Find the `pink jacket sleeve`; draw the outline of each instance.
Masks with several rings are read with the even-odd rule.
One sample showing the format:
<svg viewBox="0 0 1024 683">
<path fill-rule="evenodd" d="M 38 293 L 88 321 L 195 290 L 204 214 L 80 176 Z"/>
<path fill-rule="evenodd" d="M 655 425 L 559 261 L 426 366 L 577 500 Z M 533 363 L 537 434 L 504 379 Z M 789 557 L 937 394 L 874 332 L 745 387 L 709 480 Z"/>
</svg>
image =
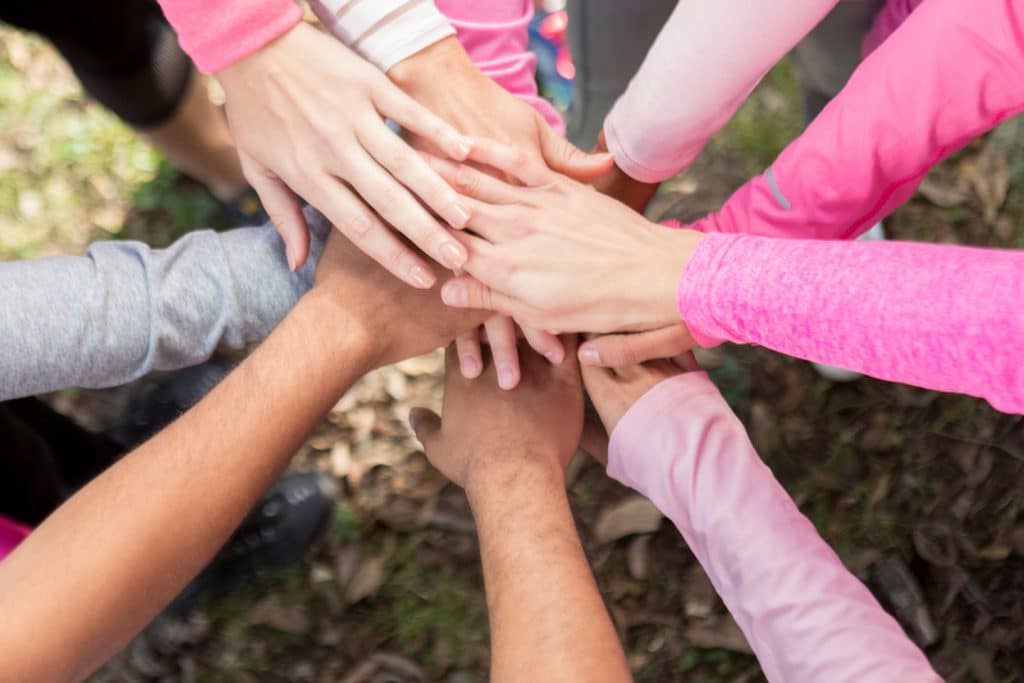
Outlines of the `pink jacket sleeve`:
<svg viewBox="0 0 1024 683">
<path fill-rule="evenodd" d="M 708 234 L 699 243 L 686 268 L 678 288 L 679 312 L 699 342 L 708 346 L 719 340 L 758 344 L 789 355 L 851 369 L 881 379 L 984 398 L 1000 411 L 1024 414 L 1024 309 L 1018 303 L 1024 300 L 1024 251 L 987 249 L 902 242 L 856 242 L 780 239 L 742 235 Z"/>
<path fill-rule="evenodd" d="M 639 70 L 606 119 L 604 126 L 607 143 L 619 167 L 634 179 L 646 182 L 662 182 L 691 164 L 709 139 L 732 115 L 765 73 L 777 62 L 835 6 L 838 0 L 800 0 L 783 3 L 776 0 L 747 0 L 739 10 L 735 3 L 704 0 L 680 0 Z"/>
<path fill-rule="evenodd" d="M 767 679 L 772 682 L 891 683 L 940 681 L 926 659 L 817 533 L 756 454 L 740 423 L 705 373 L 689 373 L 662 382 L 635 403 L 615 429 L 610 440 L 608 474 L 643 493 L 675 523 L 757 655 Z"/>
<path fill-rule="evenodd" d="M 260 49 L 292 28 L 302 19 L 303 11 L 294 0 L 158 0 L 167 18 L 177 33 L 183 50 L 191 57 L 201 71 L 208 73 L 216 72 Z"/>
<path fill-rule="evenodd" d="M 564 123 L 561 116 L 550 103 L 539 96 L 535 79 L 536 58 L 528 49 L 528 27 L 533 15 L 532 0 L 496 0 L 485 2 L 477 0 L 436 0 L 437 6 L 453 26 L 460 41 L 477 67 L 504 88 L 529 104 L 558 132 L 564 133 Z"/>
<path fill-rule="evenodd" d="M 921 4 L 859 67 L 846 86 L 799 138 L 787 147 L 767 172 L 747 183 L 700 226 L 709 231 L 823 238 L 853 238 L 909 198 L 930 167 L 985 131 L 1024 109 L 1024 8 L 1014 0 L 966 3 L 961 0 L 930 0 Z"/>
</svg>

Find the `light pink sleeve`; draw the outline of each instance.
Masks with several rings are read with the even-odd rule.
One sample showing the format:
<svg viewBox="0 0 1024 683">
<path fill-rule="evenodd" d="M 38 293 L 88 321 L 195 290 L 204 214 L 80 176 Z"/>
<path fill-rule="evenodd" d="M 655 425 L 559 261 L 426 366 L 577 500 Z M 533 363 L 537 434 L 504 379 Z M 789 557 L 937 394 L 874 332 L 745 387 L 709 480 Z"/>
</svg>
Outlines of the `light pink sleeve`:
<svg viewBox="0 0 1024 683">
<path fill-rule="evenodd" d="M 533 15 L 533 5 L 531 0 L 436 0 L 437 6 L 455 29 L 459 40 L 476 66 L 505 89 L 531 105 L 558 133 L 564 133 L 564 120 L 551 104 L 539 96 L 535 79 L 536 58 L 528 49 L 528 28 Z"/>
<path fill-rule="evenodd" d="M 686 268 L 677 290 L 680 315 L 704 346 L 719 340 L 757 344 L 793 356 L 851 369 L 881 379 L 985 398 L 999 411 L 1024 414 L 1024 289 L 1024 250 L 1002 250 L 903 242 L 857 242 L 781 239 L 742 235 L 708 234 L 700 241 Z"/>
<path fill-rule="evenodd" d="M 201 71 L 208 73 L 216 72 L 257 51 L 292 28 L 302 19 L 303 11 L 294 0 L 158 0 L 165 15 L 177 33 L 182 48 L 193 60 Z"/>
<path fill-rule="evenodd" d="M 1019 3 L 1006 0 L 966 4 L 962 0 L 930 0 L 921 4 L 858 68 L 846 86 L 799 138 L 789 145 L 766 173 L 743 185 L 720 210 L 699 225 L 701 230 L 823 238 L 850 238 L 860 234 L 910 197 L 929 168 L 985 131 L 1024 109 L 1024 13 Z"/>
<path fill-rule="evenodd" d="M 604 124 L 605 137 L 619 167 L 636 180 L 658 183 L 674 175 L 692 163 L 713 133 L 726 123 L 761 78 L 777 62 L 835 6 L 838 0 L 801 0 L 785 2 L 774 0 L 747 0 L 740 10 L 734 3 L 703 0 L 680 0 L 630 85 L 611 110 Z"/>
<path fill-rule="evenodd" d="M 740 423 L 705 373 L 689 373 L 662 382 L 632 406 L 611 435 L 608 471 L 613 478 L 643 493 L 672 520 L 703 567 L 756 654 L 767 679 L 772 682 L 893 683 L 940 681 L 926 659 L 817 533 L 756 454 Z"/>
</svg>

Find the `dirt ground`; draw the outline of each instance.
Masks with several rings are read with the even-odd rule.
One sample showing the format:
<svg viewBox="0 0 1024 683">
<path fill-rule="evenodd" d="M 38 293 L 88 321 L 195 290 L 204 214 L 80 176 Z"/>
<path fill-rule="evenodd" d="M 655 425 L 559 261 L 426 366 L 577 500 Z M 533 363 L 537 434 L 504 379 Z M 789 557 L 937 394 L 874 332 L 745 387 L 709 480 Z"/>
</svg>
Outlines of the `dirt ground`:
<svg viewBox="0 0 1024 683">
<path fill-rule="evenodd" d="M 849 566 L 900 620 L 948 681 L 1024 681 L 1024 418 L 998 413 L 979 400 L 870 380 L 837 385 L 819 377 L 808 364 L 761 349 L 724 346 L 700 357 L 748 428 L 756 447 L 803 510 Z M 93 677 L 94 681 L 446 681 L 457 683 L 486 680 L 488 632 L 477 544 L 466 498 L 428 466 L 406 423 L 410 406 L 439 406 L 441 357 L 433 354 L 369 374 L 343 399 L 295 456 L 295 468 L 327 471 L 340 483 L 336 517 L 330 536 L 301 567 L 261 579 L 176 621 L 158 623 Z M 68 72 L 44 45 L 0 29 L 0 259 L 79 249 L 93 239 L 135 235 L 161 244 L 185 229 L 215 222 L 212 205 L 114 120 L 83 99 Z M 656 526 L 630 502 L 636 494 L 608 479 L 599 465 L 581 455 L 572 469 L 570 492 L 579 531 L 639 681 L 762 681 L 758 664 L 688 549 L 666 519 Z M 1023 128 L 1014 121 L 937 168 L 914 198 L 885 222 L 893 238 L 1024 248 Z M 751 174 L 759 172 L 799 130 L 800 112 L 791 73 L 785 66 L 776 69 L 693 168 L 663 186 L 650 215 L 694 218 L 716 207 Z M 120 399 L 118 392 L 66 392 L 53 400 L 87 422 L 103 422 Z M 630 534 L 599 538 L 597 527 L 612 517 Z"/>
</svg>

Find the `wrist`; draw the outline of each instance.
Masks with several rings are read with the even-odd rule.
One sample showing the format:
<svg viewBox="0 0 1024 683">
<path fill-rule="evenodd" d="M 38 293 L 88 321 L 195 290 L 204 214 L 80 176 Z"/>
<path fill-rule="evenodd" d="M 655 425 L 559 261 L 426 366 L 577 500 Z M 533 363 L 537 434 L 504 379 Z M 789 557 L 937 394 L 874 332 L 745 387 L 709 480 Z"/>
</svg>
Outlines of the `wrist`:
<svg viewBox="0 0 1024 683">
<path fill-rule="evenodd" d="M 417 52 L 396 64 L 388 72 L 389 78 L 405 92 L 415 97 L 417 93 L 428 92 L 436 89 L 442 91 L 451 89 L 451 79 L 462 75 L 473 74 L 478 71 L 457 38 L 451 35 Z"/>
<path fill-rule="evenodd" d="M 558 454 L 533 451 L 531 455 L 503 456 L 475 461 L 467 470 L 464 488 L 474 513 L 478 513 L 481 507 L 508 506 L 519 507 L 525 498 L 535 497 L 553 489 L 564 490 L 565 484 L 564 472 L 558 464 Z"/>
<path fill-rule="evenodd" d="M 655 269 L 655 276 L 646 278 L 644 285 L 647 290 L 644 296 L 646 301 L 651 302 L 651 316 L 658 326 L 672 325 L 681 322 L 678 304 L 678 287 L 691 257 L 703 236 L 699 231 L 682 228 L 678 229 L 652 224 L 656 236 L 651 249 L 651 261 Z"/>
<path fill-rule="evenodd" d="M 308 333 L 308 345 L 325 349 L 326 357 L 321 361 L 327 365 L 321 371 L 335 377 L 352 370 L 361 375 L 378 367 L 380 350 L 368 322 L 339 300 L 338 295 L 330 291 L 330 287 L 315 286 L 299 300 L 286 320 L 294 318 Z"/>
</svg>

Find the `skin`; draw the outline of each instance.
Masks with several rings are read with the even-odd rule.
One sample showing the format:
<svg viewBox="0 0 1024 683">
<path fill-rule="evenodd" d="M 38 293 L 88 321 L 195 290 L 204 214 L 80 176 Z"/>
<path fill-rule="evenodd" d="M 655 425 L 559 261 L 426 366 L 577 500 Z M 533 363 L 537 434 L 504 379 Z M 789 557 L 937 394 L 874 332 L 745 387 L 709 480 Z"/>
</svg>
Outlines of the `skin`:
<svg viewBox="0 0 1024 683">
<path fill-rule="evenodd" d="M 534 353 L 523 350 L 521 383 L 515 391 L 506 392 L 495 386 L 496 368 L 490 363 L 476 382 L 459 375 L 455 349 L 449 348 L 442 419 L 421 408 L 410 414 L 412 424 L 433 465 L 466 491 L 478 529 L 492 637 L 491 680 L 500 683 L 559 681 L 621 682 L 631 680 L 625 657 L 579 541 L 565 491 L 565 470 L 578 444 L 582 423 L 582 400 L 579 370 L 575 361 L 552 367 Z M 568 341 L 570 352 L 576 342 Z"/>
<path fill-rule="evenodd" d="M 606 175 L 612 168 L 609 154 L 589 155 L 580 151 L 555 132 L 534 109 L 509 93 L 477 69 L 456 39 L 452 37 L 438 42 L 392 68 L 387 74 L 404 92 L 465 134 L 496 140 L 519 149 L 532 160 L 568 176 L 584 182 Z M 467 377 L 478 377 L 482 370 L 481 337 L 486 338 L 498 369 L 497 378 L 501 388 L 510 389 L 517 385 L 520 377 L 515 326 L 508 316 L 495 316 L 485 323 L 483 333 L 473 330 L 456 340 L 461 371 Z M 555 364 L 564 359 L 564 350 L 556 336 L 533 326 L 521 325 L 521 331 L 531 347 Z M 419 149 L 436 152 L 430 140 L 412 134 L 409 141 Z"/>
<path fill-rule="evenodd" d="M 672 230 L 651 222 L 619 202 L 589 187 L 543 168 L 515 150 L 489 141 L 475 140 L 470 160 L 494 167 L 518 179 L 525 187 L 513 186 L 467 166 L 436 159 L 431 164 L 465 196 L 472 214 L 467 231 L 458 234 L 470 253 L 465 269 L 469 276 L 458 277 L 441 288 L 445 302 L 455 307 L 480 307 L 504 313 L 542 329 L 599 333 L 658 329 L 679 322 L 675 293 L 677 282 L 703 234 L 692 230 Z"/>
<path fill-rule="evenodd" d="M 356 379 L 376 367 L 435 348 L 482 321 L 484 312 L 454 313 L 438 303 L 436 292 L 410 290 L 345 240 L 333 235 L 318 265 L 316 285 L 259 348 L 192 410 L 88 484 L 57 510 L 0 565 L 0 603 L 5 617 L 0 622 L 0 651 L 5 652 L 0 682 L 81 680 L 120 649 L 167 605 L 213 556 L 266 489 L 277 479 L 307 434 Z"/>
<path fill-rule="evenodd" d="M 583 364 L 607 367 L 622 367 L 631 366 L 655 359 L 674 357 L 693 349 L 694 343 L 685 324 L 678 323 L 659 329 L 634 333 L 601 335 L 590 338 L 580 345 L 579 356 Z M 646 183 L 632 178 L 616 164 L 611 169 L 594 180 L 591 184 L 600 192 L 616 199 L 639 213 L 643 213 L 660 185 L 656 183 Z M 600 131 L 593 153 L 608 153 L 604 132 Z"/>
<path fill-rule="evenodd" d="M 406 144 L 386 126 L 382 117 L 387 117 L 428 140 L 440 152 L 461 160 L 469 150 L 464 138 L 451 126 L 406 95 L 382 73 L 338 41 L 301 22 L 282 37 L 216 74 L 225 91 L 228 117 L 247 179 L 258 194 L 286 243 L 289 264 L 293 269 L 305 262 L 308 252 L 308 230 L 301 213 L 300 196 L 319 208 L 352 242 L 414 288 L 429 288 L 436 280 L 430 267 L 411 245 L 404 244 L 389 226 L 393 226 L 425 254 L 449 268 L 459 268 L 466 259 L 465 250 L 451 236 L 447 226 L 462 227 L 468 217 L 455 192 Z"/>
</svg>

